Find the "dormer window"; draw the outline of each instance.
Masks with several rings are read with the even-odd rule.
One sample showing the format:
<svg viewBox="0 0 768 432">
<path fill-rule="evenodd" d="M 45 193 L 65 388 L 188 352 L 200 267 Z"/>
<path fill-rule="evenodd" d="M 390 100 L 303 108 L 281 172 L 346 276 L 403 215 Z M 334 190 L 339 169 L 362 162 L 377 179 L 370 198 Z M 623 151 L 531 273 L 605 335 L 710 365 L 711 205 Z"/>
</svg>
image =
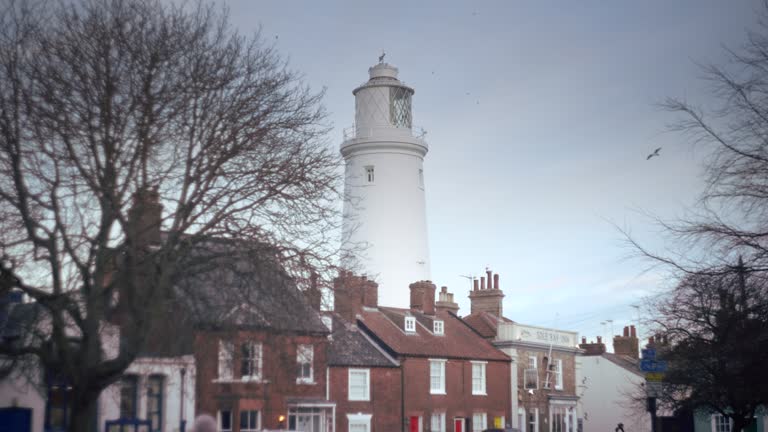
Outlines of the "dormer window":
<svg viewBox="0 0 768 432">
<path fill-rule="evenodd" d="M 443 335 L 444 333 L 444 322 L 441 320 L 435 320 L 433 323 L 433 333 L 436 335 Z"/>
<path fill-rule="evenodd" d="M 416 322 L 415 317 L 410 316 L 406 316 L 408 317 L 405 317 L 405 331 L 409 333 L 415 333 L 416 331 Z"/>
</svg>

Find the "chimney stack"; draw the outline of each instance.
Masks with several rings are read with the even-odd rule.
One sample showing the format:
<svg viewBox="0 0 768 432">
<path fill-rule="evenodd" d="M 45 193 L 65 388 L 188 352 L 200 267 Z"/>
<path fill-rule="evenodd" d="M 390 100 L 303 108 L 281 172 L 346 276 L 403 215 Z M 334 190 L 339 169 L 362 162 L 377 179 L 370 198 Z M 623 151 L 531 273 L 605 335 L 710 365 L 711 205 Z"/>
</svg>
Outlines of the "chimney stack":
<svg viewBox="0 0 768 432">
<path fill-rule="evenodd" d="M 454 314 L 458 314 L 459 307 L 457 303 L 454 302 L 454 297 L 453 293 L 449 293 L 446 286 L 443 286 L 439 294 L 438 301 L 434 304 L 437 311 L 445 310 L 453 312 Z"/>
<path fill-rule="evenodd" d="M 585 351 L 583 355 L 589 356 L 600 355 L 606 352 L 606 348 L 602 341 L 601 336 L 597 336 L 597 343 L 586 343 L 586 337 L 582 337 L 582 342 L 578 347 Z"/>
<path fill-rule="evenodd" d="M 162 206 L 159 201 L 159 194 L 158 190 L 155 186 L 154 188 L 139 190 L 133 194 L 133 203 L 128 213 L 128 218 L 127 235 L 137 249 L 144 249 L 152 245 L 159 245 L 161 240 Z"/>
<path fill-rule="evenodd" d="M 371 307 L 376 307 L 377 301 L 377 291 L 378 285 L 373 281 L 369 280 L 364 276 L 356 276 L 349 272 L 342 271 L 339 276 L 334 281 L 334 310 L 344 319 L 348 322 L 354 323 L 357 315 L 361 313 L 364 306 Z"/>
<path fill-rule="evenodd" d="M 487 277 L 480 277 L 481 287 L 479 291 L 476 289 L 470 292 L 469 296 L 471 304 L 471 314 L 483 312 L 487 312 L 499 317 L 503 317 L 503 300 L 504 294 L 499 288 L 498 280 L 499 278 L 498 274 L 494 275 L 488 269 L 487 274 L 488 285 L 486 290 L 485 281 Z"/>
<path fill-rule="evenodd" d="M 479 287 L 479 283 L 477 279 L 473 278 L 473 289 L 474 291 L 478 291 Z"/>
<path fill-rule="evenodd" d="M 409 285 L 411 299 L 410 306 L 411 310 L 420 311 L 428 315 L 435 315 L 435 295 L 436 287 L 432 282 L 427 280 L 428 281 L 418 281 Z"/>
<path fill-rule="evenodd" d="M 635 359 L 639 357 L 639 343 L 634 326 L 625 326 L 623 329 L 623 336 L 614 336 L 613 341 L 614 354 L 627 356 Z"/>
<path fill-rule="evenodd" d="M 316 273 L 312 272 L 310 276 L 309 286 L 304 292 L 305 297 L 312 308 L 317 311 L 321 311 L 321 306 L 322 294 L 320 290 L 317 285 L 317 281 L 318 277 Z"/>
</svg>

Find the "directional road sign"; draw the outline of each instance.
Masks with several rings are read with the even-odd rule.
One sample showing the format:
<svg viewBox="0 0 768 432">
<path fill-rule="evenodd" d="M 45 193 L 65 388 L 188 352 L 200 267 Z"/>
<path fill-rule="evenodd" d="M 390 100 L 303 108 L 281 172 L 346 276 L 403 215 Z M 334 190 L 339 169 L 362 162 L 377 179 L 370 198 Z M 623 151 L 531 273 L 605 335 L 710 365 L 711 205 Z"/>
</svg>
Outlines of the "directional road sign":
<svg viewBox="0 0 768 432">
<path fill-rule="evenodd" d="M 644 372 L 665 372 L 667 369 L 667 365 L 666 361 L 658 360 L 642 359 L 640 363 L 640 370 Z"/>
<path fill-rule="evenodd" d="M 656 350 L 652 348 L 648 348 L 646 349 L 642 349 L 641 352 L 642 359 L 656 360 Z"/>
</svg>

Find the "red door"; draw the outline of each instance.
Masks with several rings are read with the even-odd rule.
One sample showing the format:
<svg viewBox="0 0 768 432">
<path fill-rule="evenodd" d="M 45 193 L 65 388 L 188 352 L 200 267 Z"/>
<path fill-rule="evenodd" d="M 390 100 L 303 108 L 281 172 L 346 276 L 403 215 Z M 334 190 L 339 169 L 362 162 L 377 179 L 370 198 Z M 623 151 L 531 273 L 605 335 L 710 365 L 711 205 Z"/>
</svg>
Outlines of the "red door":
<svg viewBox="0 0 768 432">
<path fill-rule="evenodd" d="M 465 421 L 461 418 L 457 418 L 455 419 L 454 420 L 454 432 L 464 432 L 464 426 L 463 428 L 464 422 Z"/>
<path fill-rule="evenodd" d="M 410 423 L 409 432 L 419 432 L 419 417 L 417 416 L 411 416 L 410 419 Z"/>
</svg>

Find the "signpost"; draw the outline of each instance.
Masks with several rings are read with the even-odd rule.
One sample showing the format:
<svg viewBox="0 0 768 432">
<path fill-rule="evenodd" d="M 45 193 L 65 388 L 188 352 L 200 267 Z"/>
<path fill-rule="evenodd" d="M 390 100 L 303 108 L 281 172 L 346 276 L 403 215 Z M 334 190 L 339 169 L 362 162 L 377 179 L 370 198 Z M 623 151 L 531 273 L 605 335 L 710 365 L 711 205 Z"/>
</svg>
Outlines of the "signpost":
<svg viewBox="0 0 768 432">
<path fill-rule="evenodd" d="M 656 432 L 656 399 L 662 396 L 664 372 L 668 369 L 666 361 L 656 359 L 656 349 L 650 348 L 641 350 L 641 359 L 639 367 L 641 371 L 645 372 L 645 386 L 647 397 L 647 409 L 651 415 L 652 431 Z"/>
</svg>

